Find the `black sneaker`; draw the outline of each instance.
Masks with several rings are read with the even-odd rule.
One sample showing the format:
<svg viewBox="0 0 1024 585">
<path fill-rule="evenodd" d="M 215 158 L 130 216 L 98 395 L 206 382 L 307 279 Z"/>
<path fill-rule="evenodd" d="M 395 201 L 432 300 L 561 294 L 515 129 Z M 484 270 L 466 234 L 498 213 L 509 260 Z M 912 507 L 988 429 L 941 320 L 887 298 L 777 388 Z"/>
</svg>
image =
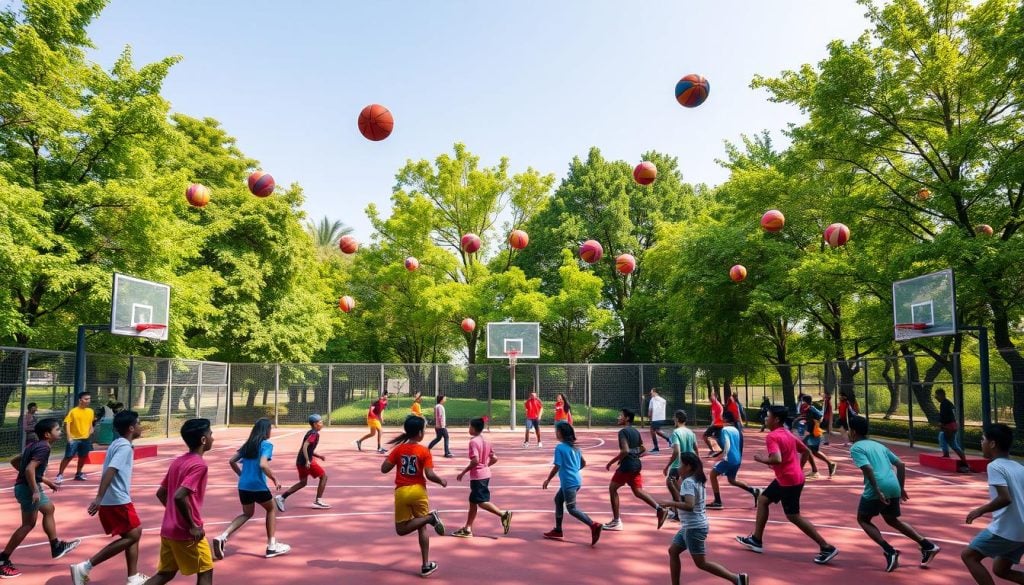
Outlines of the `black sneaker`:
<svg viewBox="0 0 1024 585">
<path fill-rule="evenodd" d="M 960 464 L 957 469 L 957 472 L 963 474 L 968 474 L 972 472 L 971 468 L 967 465 Z"/>
<path fill-rule="evenodd" d="M 721 501 L 713 501 L 713 502 L 706 504 L 705 508 L 708 509 L 722 509 L 723 505 Z"/>
<path fill-rule="evenodd" d="M 421 577 L 427 577 L 433 573 L 439 568 L 436 562 L 429 562 L 429 563 L 421 567 L 421 574 L 420 572 Z"/>
<path fill-rule="evenodd" d="M 737 585 L 749 585 L 749 578 L 748 574 L 744 573 L 739 573 L 738 576 Z"/>
<path fill-rule="evenodd" d="M 922 556 L 921 558 L 920 567 L 924 567 L 931 562 L 941 549 L 940 547 L 932 543 L 930 548 L 922 548 L 921 551 Z"/>
<path fill-rule="evenodd" d="M 745 537 L 737 536 L 735 540 L 750 550 L 756 553 L 763 553 L 763 543 L 757 540 L 751 535 Z"/>
<path fill-rule="evenodd" d="M 53 559 L 59 559 L 66 555 L 75 549 L 80 545 L 81 541 L 79 538 L 72 541 L 59 541 L 55 546 L 51 547 L 51 555 Z"/>
<path fill-rule="evenodd" d="M 884 555 L 886 559 L 886 572 L 893 572 L 898 568 L 899 564 L 899 558 L 900 554 L 899 551 L 895 549 L 891 551 L 885 551 Z"/>
<path fill-rule="evenodd" d="M 829 546 L 826 548 L 822 548 L 819 553 L 814 559 L 814 562 L 818 564 L 826 564 L 837 556 L 839 552 L 837 548 L 833 546 Z"/>
<path fill-rule="evenodd" d="M 445 535 L 445 526 L 443 522 L 440 518 L 437 511 L 435 510 L 430 513 L 433 519 L 432 523 L 434 527 L 437 534 L 441 536 Z"/>
<path fill-rule="evenodd" d="M 753 488 L 752 493 L 755 508 L 757 507 L 758 501 L 759 498 L 762 493 L 762 489 L 758 488 Z"/>
<path fill-rule="evenodd" d="M 505 535 L 509 534 L 512 519 L 513 511 L 505 511 L 501 517 L 501 524 Z"/>
</svg>

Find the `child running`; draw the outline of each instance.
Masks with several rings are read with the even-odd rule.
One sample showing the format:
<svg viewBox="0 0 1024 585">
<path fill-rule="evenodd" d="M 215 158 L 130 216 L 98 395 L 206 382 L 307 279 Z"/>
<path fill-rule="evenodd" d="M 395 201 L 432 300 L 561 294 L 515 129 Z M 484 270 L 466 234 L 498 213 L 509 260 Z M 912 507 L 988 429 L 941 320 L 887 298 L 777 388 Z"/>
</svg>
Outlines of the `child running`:
<svg viewBox="0 0 1024 585">
<path fill-rule="evenodd" d="M 761 493 L 761 489 L 753 488 L 736 478 L 742 463 L 742 435 L 736 424 L 734 411 L 726 410 L 723 416 L 724 424 L 719 439 L 721 450 L 716 456 L 720 459 L 713 467 L 710 475 L 714 501 L 706 506 L 710 509 L 721 509 L 723 505 L 720 494 L 719 477 L 724 475 L 730 484 L 747 492 L 753 497 L 755 506 Z"/>
<path fill-rule="evenodd" d="M 675 429 L 670 437 L 670 444 L 672 448 L 672 456 L 662 472 L 666 477 L 666 485 L 672 496 L 672 501 L 680 501 L 679 487 L 681 479 L 679 474 L 680 456 L 684 453 L 692 453 L 699 456 L 697 449 L 696 434 L 686 426 L 687 418 L 686 412 L 678 409 L 674 414 Z M 676 521 L 680 520 L 678 508 L 669 508 L 669 519 Z"/>
<path fill-rule="evenodd" d="M 709 450 L 708 457 L 713 457 L 718 454 L 711 442 L 712 437 L 717 440 L 721 430 L 724 425 L 723 416 L 724 407 L 718 399 L 717 394 L 711 392 L 709 397 L 711 402 L 710 408 L 712 419 L 712 424 L 704 431 L 704 440 Z"/>
<path fill-rule="evenodd" d="M 871 520 L 880 514 L 887 524 L 917 543 L 921 551 L 920 567 L 925 567 L 938 553 L 940 548 L 916 532 L 913 527 L 900 520 L 900 502 L 909 500 L 905 487 L 906 466 L 892 451 L 880 443 L 868 438 L 868 419 L 854 415 L 849 420 L 849 433 L 853 445 L 850 452 L 854 465 L 861 469 L 864 476 L 864 487 L 857 513 L 858 524 L 875 543 L 882 547 L 886 560 L 886 573 L 898 569 L 900 552 L 887 542 Z"/>
<path fill-rule="evenodd" d="M 128 585 L 142 585 L 149 577 L 138 572 L 139 543 L 142 533 L 141 522 L 132 502 L 130 492 L 134 464 L 133 441 L 141 436 L 143 430 L 136 412 L 122 411 L 114 415 L 113 426 L 119 437 L 109 445 L 105 455 L 100 482 L 96 497 L 88 507 L 87 511 L 90 516 L 98 515 L 105 533 L 117 538 L 87 560 L 70 566 L 73 585 L 86 585 L 90 580 L 90 572 L 96 566 L 123 552 L 126 558 Z"/>
<path fill-rule="evenodd" d="M 670 436 L 663 433 L 662 429 L 665 427 L 673 426 L 673 421 L 667 420 L 666 413 L 667 401 L 659 393 L 658 388 L 651 388 L 649 392 L 648 413 L 650 424 L 650 431 L 653 447 L 650 453 L 660 453 L 658 436 L 670 442 Z"/>
<path fill-rule="evenodd" d="M 807 449 L 802 455 L 801 467 L 809 461 L 811 468 L 811 472 L 806 479 L 815 479 L 819 477 L 814 459 L 819 459 L 827 465 L 829 479 L 833 477 L 838 466 L 826 454 L 819 451 L 823 434 L 821 424 L 823 413 L 813 405 L 811 395 L 803 395 L 802 400 L 805 407 L 803 410 L 804 414 L 796 418 L 805 420 L 806 433 L 802 440 Z"/>
<path fill-rule="evenodd" d="M 281 487 L 270 467 L 273 454 L 273 445 L 269 440 L 273 423 L 267 418 L 261 418 L 255 422 L 248 439 L 229 461 L 231 468 L 238 476 L 238 495 L 243 510 L 221 534 L 213 539 L 213 557 L 218 560 L 224 559 L 228 538 L 252 518 L 257 503 L 264 508 L 266 517 L 265 525 L 267 534 L 266 559 L 288 554 L 291 546 L 276 541 L 276 510 L 273 496 L 267 486 L 267 478 L 272 481 L 276 490 L 280 491 Z"/>
<path fill-rule="evenodd" d="M 43 490 L 43 484 L 55 492 L 60 488 L 58 484 L 44 477 L 52 445 L 63 436 L 58 419 L 46 418 L 37 422 L 34 431 L 39 440 L 27 445 L 22 453 L 11 460 L 10 464 L 18 470 L 13 492 L 21 511 L 21 525 L 11 536 L 4 550 L 0 555 L 0 579 L 16 578 L 22 574 L 11 562 L 11 556 L 37 523 L 39 514 L 43 514 L 43 529 L 49 541 L 52 559 L 59 559 L 78 547 L 81 541 L 77 539 L 69 542 L 58 540 L 55 522 L 55 507 Z"/>
<path fill-rule="evenodd" d="M 464 476 L 468 473 L 470 477 L 469 509 L 465 526 L 455 531 L 452 535 L 456 537 L 469 538 L 473 536 L 472 527 L 476 517 L 478 507 L 500 517 L 504 535 L 509 533 L 512 516 L 512 511 L 503 511 L 490 501 L 489 480 L 491 476 L 490 466 L 494 465 L 498 460 L 490 444 L 483 436 L 484 422 L 482 418 L 473 418 L 469 424 L 469 433 L 471 437 L 468 449 L 470 461 L 466 468 L 458 474 L 457 480 L 462 481 Z"/>
<path fill-rule="evenodd" d="M 560 486 L 554 498 L 555 508 L 555 527 L 542 535 L 548 539 L 563 539 L 562 523 L 564 510 L 568 510 L 571 515 L 588 526 L 591 532 L 591 546 L 597 545 L 603 528 L 600 523 L 592 521 L 589 516 L 576 506 L 576 494 L 582 486 L 581 470 L 587 465 L 579 449 L 575 446 L 576 436 L 573 427 L 567 423 L 562 422 L 555 425 L 556 438 L 559 442 L 555 449 L 552 469 L 542 485 L 542 489 L 547 489 L 551 480 L 558 474 Z"/>
<path fill-rule="evenodd" d="M 427 526 L 433 526 L 438 535 L 444 535 L 445 527 L 436 510 L 430 510 L 426 487 L 426 479 L 443 487 L 447 487 L 447 481 L 434 473 L 431 452 L 421 444 L 424 437 L 425 419 L 410 415 L 404 420 L 403 433 L 391 440 L 389 444 L 397 445 L 389 454 L 381 466 L 381 472 L 385 474 L 396 468 L 394 497 L 395 507 L 395 530 L 400 537 L 417 531 L 422 560 L 420 576 L 427 577 L 438 569 L 437 563 L 429 560 L 429 536 Z"/>
<path fill-rule="evenodd" d="M 731 572 L 721 565 L 706 560 L 706 542 L 709 526 L 705 510 L 705 477 L 700 460 L 694 452 L 685 452 L 680 457 L 679 473 L 683 477 L 680 487 L 680 498 L 660 503 L 666 507 L 681 510 L 682 526 L 675 536 L 669 549 L 671 581 L 672 585 L 679 585 L 681 576 L 681 553 L 688 551 L 697 568 L 738 585 L 749 585 L 749 579 L 746 573 L 735 574 Z"/>
<path fill-rule="evenodd" d="M 377 452 L 383 454 L 388 452 L 381 446 L 382 436 L 382 429 L 383 411 L 387 408 L 388 400 L 388 392 L 385 390 L 379 398 L 371 404 L 367 412 L 367 416 L 366 420 L 369 431 L 367 434 L 356 441 L 357 450 L 362 451 L 361 444 L 365 440 L 376 436 L 377 444 Z"/>
<path fill-rule="evenodd" d="M 668 510 L 662 507 L 643 489 L 641 457 L 645 451 L 641 434 L 632 425 L 635 419 L 635 413 L 625 408 L 620 411 L 617 424 L 624 427 L 618 433 L 619 453 L 606 464 L 606 470 L 610 470 L 612 465 L 618 462 L 618 467 L 609 484 L 610 501 L 613 519 L 602 527 L 606 530 L 622 531 L 624 527 L 620 517 L 620 502 L 618 490 L 625 485 L 629 485 L 634 496 L 648 504 L 656 511 L 657 527 L 661 528 L 667 518 Z"/>
<path fill-rule="evenodd" d="M 450 450 L 449 443 L 449 435 L 446 423 L 446 410 L 444 404 L 447 397 L 443 394 L 439 394 L 436 399 L 436 404 L 434 408 L 434 422 L 435 438 L 428 444 L 428 449 L 432 449 L 435 445 L 443 439 L 444 443 L 444 457 L 449 458 L 454 457 Z"/>
<path fill-rule="evenodd" d="M 994 585 L 994 580 L 981 561 L 992 557 L 992 571 L 995 576 L 1019 584 L 1024 584 L 1024 572 L 1013 569 L 1013 565 L 1020 563 L 1024 552 L 1024 465 L 1010 459 L 1009 454 L 1014 438 L 1013 430 L 1005 424 L 991 424 L 983 430 L 982 443 L 983 456 L 990 460 L 987 469 L 990 501 L 970 512 L 966 518 L 966 523 L 971 524 L 981 516 L 991 513 L 992 519 L 986 528 L 979 533 L 961 553 L 961 558 L 978 585 Z"/>
<path fill-rule="evenodd" d="M 285 500 L 298 491 L 306 487 L 309 476 L 318 480 L 316 497 L 312 505 L 313 509 L 328 509 L 332 507 L 322 499 L 327 486 L 328 476 L 322 467 L 317 463 L 316 459 L 327 460 L 324 456 L 315 452 L 320 440 L 319 432 L 324 425 L 321 415 L 312 413 L 307 420 L 311 428 L 304 436 L 296 460 L 296 464 L 299 480 L 284 493 L 275 497 L 275 504 L 280 512 L 285 512 Z"/>
<path fill-rule="evenodd" d="M 201 514 L 208 478 L 208 468 L 203 455 L 212 448 L 214 441 L 209 419 L 188 419 L 181 427 L 180 433 L 189 451 L 173 460 L 155 495 L 165 508 L 160 534 L 161 538 L 157 574 L 146 581 L 146 585 L 163 585 L 173 580 L 177 573 L 184 575 L 197 574 L 197 585 L 213 585 L 213 563 L 210 548 L 205 537 L 204 523 Z"/>
</svg>

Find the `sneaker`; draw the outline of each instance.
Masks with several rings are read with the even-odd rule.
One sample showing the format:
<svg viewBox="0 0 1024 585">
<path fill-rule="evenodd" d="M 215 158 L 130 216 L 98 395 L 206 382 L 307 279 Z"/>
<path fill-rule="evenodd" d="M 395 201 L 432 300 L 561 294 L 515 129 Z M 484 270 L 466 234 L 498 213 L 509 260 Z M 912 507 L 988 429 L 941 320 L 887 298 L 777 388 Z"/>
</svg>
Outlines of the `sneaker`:
<svg viewBox="0 0 1024 585">
<path fill-rule="evenodd" d="M 554 529 L 542 534 L 542 536 L 547 539 L 563 539 L 563 534 L 562 530 Z"/>
<path fill-rule="evenodd" d="M 898 568 L 899 564 L 899 560 L 900 552 L 894 549 L 891 552 L 887 551 L 883 552 L 886 559 L 886 572 L 893 572 Z"/>
<path fill-rule="evenodd" d="M 958 466 L 957 471 L 958 473 L 967 474 L 971 473 L 971 470 L 969 466 L 962 464 Z"/>
<path fill-rule="evenodd" d="M 603 525 L 596 522 L 591 525 L 591 536 L 592 534 L 591 546 L 595 546 L 599 540 L 603 529 Z"/>
<path fill-rule="evenodd" d="M 660 453 L 660 448 L 656 447 L 649 451 L 649 453 Z"/>
<path fill-rule="evenodd" d="M 444 458 L 454 458 L 454 455 L 450 453 L 446 453 L 444 456 Z"/>
<path fill-rule="evenodd" d="M 749 585 L 749 578 L 748 574 L 744 573 L 740 573 L 739 575 L 738 573 L 737 585 Z"/>
<path fill-rule="evenodd" d="M 330 509 L 331 505 L 319 499 L 318 499 L 313 502 L 312 507 L 314 509 Z"/>
<path fill-rule="evenodd" d="M 214 560 L 221 560 L 225 558 L 226 539 L 217 537 L 212 540 L 212 552 Z"/>
<path fill-rule="evenodd" d="M 711 459 L 712 458 L 716 457 L 719 453 L 719 452 L 712 451 L 705 457 Z"/>
<path fill-rule="evenodd" d="M 59 541 L 55 547 L 51 547 L 51 555 L 53 559 L 59 559 L 66 555 L 75 549 L 80 545 L 81 541 L 79 538 L 72 541 Z"/>
<path fill-rule="evenodd" d="M 128 578 L 127 585 L 143 585 L 150 577 L 142 573 L 138 573 Z"/>
<path fill-rule="evenodd" d="M 811 480 L 815 479 L 819 479 L 819 473 L 815 471 L 812 471 L 806 475 L 806 479 Z"/>
<path fill-rule="evenodd" d="M 265 557 L 268 558 L 272 558 L 283 555 L 287 554 L 292 548 L 288 545 L 280 542 L 276 542 L 276 543 L 267 547 Z"/>
<path fill-rule="evenodd" d="M 435 572 L 438 568 L 437 562 L 429 562 L 428 564 L 421 567 L 421 571 L 420 576 L 425 578 L 429 576 Z"/>
<path fill-rule="evenodd" d="M 451 536 L 461 538 L 472 538 L 473 536 L 472 532 L 463 527 L 451 533 Z"/>
<path fill-rule="evenodd" d="M 58 473 L 60 474 L 57 474 L 54 480 L 54 483 L 58 485 L 62 484 L 64 480 L 63 474 Z"/>
<path fill-rule="evenodd" d="M 86 481 L 86 475 L 83 473 L 79 473 L 74 476 L 74 481 Z"/>
<path fill-rule="evenodd" d="M 445 535 L 445 526 L 443 522 L 440 518 L 437 511 L 436 510 L 429 512 L 433 519 L 433 525 L 437 534 L 441 536 Z"/>
<path fill-rule="evenodd" d="M 510 532 L 510 528 L 513 514 L 512 511 L 505 511 L 501 517 L 501 524 L 503 529 L 503 533 L 506 535 Z"/>
<path fill-rule="evenodd" d="M 624 529 L 624 525 L 621 519 L 615 519 L 603 525 L 603 530 L 616 531 L 621 531 Z"/>
<path fill-rule="evenodd" d="M 9 561 L 4 561 L 0 566 L 0 579 L 6 579 L 19 577 L 22 573 Z"/>
<path fill-rule="evenodd" d="M 752 496 L 754 501 L 754 506 L 756 507 L 760 496 L 762 493 L 762 489 L 758 488 L 753 488 L 752 492 Z"/>
<path fill-rule="evenodd" d="M 927 549 L 923 548 L 921 550 L 922 557 L 921 558 L 920 567 L 924 567 L 931 562 L 941 549 L 940 547 L 932 543 L 930 548 Z"/>
<path fill-rule="evenodd" d="M 828 464 L 828 472 L 829 478 L 832 478 L 834 475 L 838 466 L 836 463 L 833 462 Z"/>
<path fill-rule="evenodd" d="M 377 453 L 382 454 L 387 454 L 387 450 L 383 448 L 378 448 L 377 451 Z"/>
<path fill-rule="evenodd" d="M 837 556 L 839 552 L 837 548 L 833 546 L 829 546 L 821 549 L 818 555 L 814 558 L 814 562 L 818 564 L 826 564 Z"/>
<path fill-rule="evenodd" d="M 362 452 L 361 443 L 362 441 L 360 440 L 356 440 L 355 443 L 358 451 Z"/>
<path fill-rule="evenodd" d="M 529 445 L 529 443 L 528 442 L 524 442 L 522 446 L 523 449 L 527 449 Z"/>
<path fill-rule="evenodd" d="M 662 507 L 658 507 L 656 511 L 657 521 L 657 529 L 660 529 L 663 525 L 668 516 L 668 510 Z"/>
<path fill-rule="evenodd" d="M 537 447 L 540 448 L 544 447 L 543 446 L 543 443 L 540 441 L 538 441 Z"/>
<path fill-rule="evenodd" d="M 722 509 L 724 504 L 720 501 L 717 501 L 717 500 L 710 503 L 706 504 L 705 508 L 708 509 Z"/>
<path fill-rule="evenodd" d="M 756 553 L 763 553 L 763 544 L 751 535 L 745 537 L 737 536 L 735 540 L 750 550 Z"/>
<path fill-rule="evenodd" d="M 89 582 L 89 570 L 87 570 L 85 562 L 70 565 L 70 572 L 73 585 L 87 585 Z"/>
<path fill-rule="evenodd" d="M 282 513 L 286 511 L 285 499 L 280 495 L 274 496 L 274 503 L 277 509 Z"/>
</svg>

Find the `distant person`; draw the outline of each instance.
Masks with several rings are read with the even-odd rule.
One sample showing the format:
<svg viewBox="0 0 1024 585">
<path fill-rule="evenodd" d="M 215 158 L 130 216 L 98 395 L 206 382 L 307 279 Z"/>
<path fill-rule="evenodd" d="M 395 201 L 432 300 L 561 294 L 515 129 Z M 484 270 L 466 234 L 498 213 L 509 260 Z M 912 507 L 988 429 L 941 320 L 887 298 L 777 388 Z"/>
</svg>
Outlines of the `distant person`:
<svg viewBox="0 0 1024 585">
<path fill-rule="evenodd" d="M 721 450 L 717 456 L 720 460 L 713 466 L 710 476 L 714 498 L 713 502 L 705 506 L 710 509 L 722 509 L 723 505 L 720 493 L 719 476 L 725 476 L 730 484 L 743 490 L 752 496 L 756 507 L 761 490 L 750 486 L 736 478 L 742 464 L 742 450 L 743 444 L 741 430 L 735 425 L 734 412 L 727 409 L 723 415 L 724 424 L 719 439 Z"/>
<path fill-rule="evenodd" d="M 383 411 L 387 408 L 388 402 L 388 393 L 386 389 L 379 398 L 371 404 L 367 411 L 366 420 L 369 432 L 355 442 L 358 450 L 362 452 L 361 443 L 365 440 L 376 436 L 377 444 L 377 452 L 383 454 L 388 452 L 382 446 L 382 431 Z"/>
<path fill-rule="evenodd" d="M 761 424 L 760 432 L 764 432 L 766 427 L 766 421 L 767 417 L 772 405 L 771 402 L 767 396 L 764 396 L 760 405 L 759 410 L 759 420 Z"/>
<path fill-rule="evenodd" d="M 497 463 L 498 459 L 489 442 L 483 437 L 484 423 L 483 418 L 475 418 L 470 421 L 468 431 L 471 437 L 468 448 L 469 458 L 469 464 L 457 475 L 457 480 L 461 482 L 467 473 L 470 478 L 469 509 L 465 525 L 451 534 L 456 537 L 469 538 L 473 536 L 473 525 L 479 508 L 499 517 L 505 535 L 509 534 L 512 517 L 512 511 L 502 510 L 490 501 L 489 481 L 491 477 L 490 467 Z"/>
<path fill-rule="evenodd" d="M 823 413 L 813 404 L 811 395 L 804 395 L 802 401 L 805 407 L 803 410 L 804 414 L 797 418 L 804 420 L 806 433 L 803 438 L 804 445 L 809 449 L 802 454 L 801 467 L 809 461 L 812 471 L 806 478 L 815 480 L 819 477 L 816 464 L 814 460 L 816 458 L 827 464 L 828 477 L 833 478 L 838 465 L 830 459 L 827 454 L 821 452 L 820 447 L 823 433 L 821 427 Z"/>
<path fill-rule="evenodd" d="M 709 398 L 711 402 L 710 409 L 712 420 L 711 424 L 706 429 L 704 433 L 704 440 L 709 450 L 708 457 L 713 457 L 719 453 L 712 444 L 711 439 L 718 439 L 721 430 L 724 425 L 723 417 L 724 407 L 714 392 L 710 392 Z"/>
<path fill-rule="evenodd" d="M 416 392 L 413 396 L 412 403 L 410 407 L 410 414 L 423 418 L 421 402 L 422 400 L 422 396 L 420 392 Z"/>
<path fill-rule="evenodd" d="M 650 422 L 650 430 L 653 446 L 651 453 L 656 453 L 660 452 L 658 439 L 659 435 L 669 443 L 671 440 L 671 434 L 665 434 L 661 429 L 675 427 L 672 420 L 667 419 L 666 414 L 667 401 L 660 394 L 657 388 L 651 388 L 649 392 L 650 397 L 648 405 L 648 415 Z"/>
<path fill-rule="evenodd" d="M 613 519 L 603 526 L 603 530 L 620 531 L 624 528 L 620 515 L 620 501 L 618 493 L 622 486 L 629 485 L 634 496 L 652 507 L 656 511 L 657 527 L 661 528 L 667 518 L 668 510 L 659 505 L 643 488 L 641 457 L 645 451 L 640 432 L 632 426 L 635 418 L 635 413 L 625 408 L 620 411 L 617 423 L 623 427 L 618 433 L 619 452 L 606 464 L 606 470 L 610 470 L 613 464 L 619 464 L 609 483 L 609 494 Z"/>
<path fill-rule="evenodd" d="M 563 538 L 562 523 L 565 509 L 571 515 L 589 527 L 591 534 L 591 546 L 595 546 L 601 537 L 602 524 L 594 521 L 584 512 L 577 507 L 577 494 L 582 485 L 582 469 L 586 466 L 586 462 L 576 445 L 576 435 L 572 426 L 563 422 L 555 425 L 556 438 L 559 442 L 554 451 L 553 464 L 548 476 L 542 484 L 542 489 L 547 489 L 551 480 L 557 475 L 561 484 L 554 498 L 555 510 L 555 528 L 543 534 L 543 538 L 559 540 Z"/>
<path fill-rule="evenodd" d="M 849 426 L 849 417 L 858 415 L 856 408 L 853 408 L 847 394 L 840 391 L 838 409 L 838 423 L 841 430 L 840 434 L 844 442 L 844 446 L 849 446 L 850 442 L 848 434 Z"/>
<path fill-rule="evenodd" d="M 326 457 L 315 452 L 320 442 L 320 432 L 324 425 L 321 415 L 313 414 L 308 417 L 307 421 L 311 429 L 305 433 L 296 458 L 296 464 L 299 480 L 288 489 L 285 493 L 275 497 L 275 504 L 280 512 L 285 512 L 285 501 L 292 495 L 307 486 L 309 476 L 318 480 L 316 495 L 311 508 L 318 509 L 331 509 L 330 504 L 326 503 L 323 498 L 327 486 L 328 476 L 316 460 L 326 461 Z"/>
<path fill-rule="evenodd" d="M 970 469 L 964 452 L 959 442 L 958 433 L 959 428 L 954 403 L 947 398 L 945 391 L 941 388 L 937 388 L 934 393 L 936 399 L 939 403 L 939 418 L 940 428 L 939 441 L 944 457 L 948 457 L 950 448 L 957 454 L 960 460 L 957 470 L 960 473 L 969 473 Z"/>
<path fill-rule="evenodd" d="M 833 420 L 833 412 L 832 395 L 827 390 L 823 395 L 823 415 L 821 423 L 824 431 L 821 444 L 826 446 L 830 444 L 830 438 L 832 434 Z"/>
<path fill-rule="evenodd" d="M 530 391 L 529 395 L 524 404 L 525 416 L 526 418 L 523 448 L 528 448 L 531 428 L 535 432 L 538 448 L 543 447 L 540 431 L 540 421 L 543 411 L 543 403 L 537 396 L 536 391 Z"/>
<path fill-rule="evenodd" d="M 27 405 L 25 414 L 22 418 L 21 425 L 22 430 L 25 436 L 25 445 L 26 445 L 39 439 L 35 436 L 34 428 L 37 421 L 36 414 L 38 410 L 37 403 L 32 402 Z"/>
<path fill-rule="evenodd" d="M 555 423 L 560 422 L 565 422 L 572 425 L 573 421 L 571 405 L 563 393 L 558 393 L 554 407 Z"/>
<path fill-rule="evenodd" d="M 444 457 L 452 459 L 453 455 L 450 450 L 449 439 L 449 435 L 446 422 L 446 410 L 444 405 L 447 397 L 443 394 L 439 394 L 436 399 L 436 404 L 434 408 L 434 423 L 435 437 L 428 445 L 428 449 L 432 449 L 435 445 L 443 439 L 444 445 Z"/>
<path fill-rule="evenodd" d="M 86 477 L 83 471 L 87 456 L 92 450 L 92 443 L 91 439 L 96 423 L 95 412 L 91 407 L 91 396 L 85 392 L 81 392 L 76 397 L 76 406 L 69 410 L 64 420 L 67 429 L 68 441 L 64 456 L 60 463 L 55 481 L 58 485 L 64 481 L 63 474 L 71 459 L 77 456 L 77 469 L 73 480 L 80 481 L 85 481 Z"/>
</svg>

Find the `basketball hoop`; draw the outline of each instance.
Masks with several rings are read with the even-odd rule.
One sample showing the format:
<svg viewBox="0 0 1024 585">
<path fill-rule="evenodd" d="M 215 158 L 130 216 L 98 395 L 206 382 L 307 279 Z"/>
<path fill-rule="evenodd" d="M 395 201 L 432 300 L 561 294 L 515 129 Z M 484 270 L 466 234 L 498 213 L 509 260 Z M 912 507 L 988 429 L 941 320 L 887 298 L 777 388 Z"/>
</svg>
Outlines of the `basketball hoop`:
<svg viewBox="0 0 1024 585">
<path fill-rule="evenodd" d="M 149 323 L 137 323 L 134 327 L 139 336 L 144 338 L 160 340 L 161 339 L 167 327 L 165 324 Z"/>
<path fill-rule="evenodd" d="M 509 350 L 505 352 L 505 353 L 509 361 L 510 368 L 514 368 L 517 362 L 517 358 L 521 351 L 515 350 Z"/>
<path fill-rule="evenodd" d="M 895 324 L 895 328 L 905 330 L 923 330 L 927 329 L 931 327 L 931 325 L 924 323 L 899 323 Z"/>
</svg>

